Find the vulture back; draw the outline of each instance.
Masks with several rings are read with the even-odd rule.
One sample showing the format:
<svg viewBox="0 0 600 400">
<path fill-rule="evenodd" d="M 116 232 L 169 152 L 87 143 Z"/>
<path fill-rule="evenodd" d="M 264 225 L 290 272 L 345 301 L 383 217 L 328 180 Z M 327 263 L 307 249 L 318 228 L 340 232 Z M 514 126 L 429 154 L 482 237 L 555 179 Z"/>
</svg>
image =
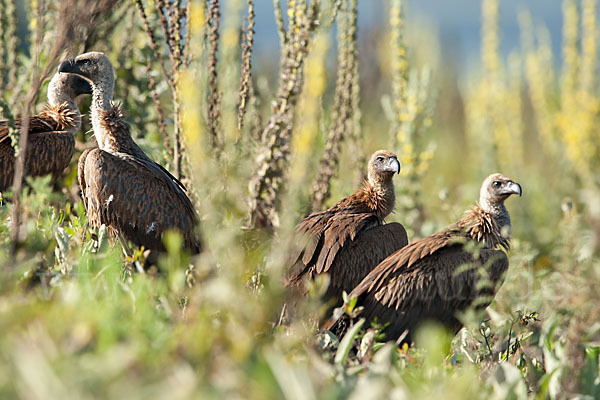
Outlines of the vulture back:
<svg viewBox="0 0 600 400">
<path fill-rule="evenodd" d="M 88 218 L 94 227 L 104 224 L 119 232 L 137 245 L 153 250 L 164 251 L 163 234 L 170 229 L 179 231 L 183 236 L 185 247 L 195 254 L 200 252 L 199 241 L 195 233 L 195 213 L 188 198 L 182 199 L 178 192 L 174 192 L 169 178 L 151 161 L 138 159 L 128 154 L 114 154 L 98 149 L 93 149 L 84 153 L 80 159 L 78 178 L 81 186 Z"/>
<path fill-rule="evenodd" d="M 446 326 L 455 333 L 463 326 L 455 313 L 465 310 L 473 305 L 478 309 L 483 309 L 489 305 L 502 282 L 505 273 L 508 268 L 508 258 L 502 250 L 481 249 L 478 256 L 464 249 L 462 245 L 456 244 L 441 249 L 411 265 L 391 269 L 386 260 L 379 265 L 351 292 L 350 297 L 359 297 L 359 305 L 364 306 L 361 316 L 367 318 L 367 327 L 375 317 L 379 323 L 389 323 L 383 330 L 387 340 L 395 340 L 404 335 L 403 341 L 410 342 L 412 334 L 418 326 L 427 321 L 437 322 Z M 331 318 L 323 327 L 341 335 L 347 322 Z M 387 276 L 383 282 L 377 278 L 383 273 Z"/>
</svg>

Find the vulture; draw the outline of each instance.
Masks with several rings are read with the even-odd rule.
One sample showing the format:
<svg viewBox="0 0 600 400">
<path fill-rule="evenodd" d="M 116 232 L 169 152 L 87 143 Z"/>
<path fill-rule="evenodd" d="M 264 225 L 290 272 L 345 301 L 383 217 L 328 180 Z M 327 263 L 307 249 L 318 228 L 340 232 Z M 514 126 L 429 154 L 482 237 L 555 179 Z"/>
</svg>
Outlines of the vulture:
<svg viewBox="0 0 600 400">
<path fill-rule="evenodd" d="M 81 115 L 75 101 L 79 95 L 91 94 L 91 86 L 87 81 L 76 75 L 57 73 L 51 80 L 48 87 L 48 103 L 44 111 L 30 117 L 28 140 L 25 163 L 25 176 L 41 176 L 52 173 L 53 181 L 57 179 L 68 165 L 73 155 L 75 141 L 73 135 L 81 128 Z M 0 192 L 7 190 L 12 184 L 14 175 L 15 155 L 8 133 L 8 121 L 0 121 Z M 23 123 L 21 119 L 16 119 L 15 124 L 18 129 Z"/>
<path fill-rule="evenodd" d="M 325 300 L 333 300 L 340 304 L 343 291 L 350 291 L 383 259 L 408 243 L 406 231 L 400 223 L 384 223 L 384 219 L 393 211 L 395 202 L 393 175 L 400 172 L 400 165 L 395 154 L 381 149 L 372 155 L 368 163 L 368 176 L 362 187 L 327 210 L 313 213 L 301 221 L 296 228 L 297 235 L 306 241 L 299 254 L 293 256 L 286 275 L 285 285 L 295 291 L 305 294 L 305 280 L 311 280 L 320 274 L 329 273 L 330 283 L 325 296 Z"/>
<path fill-rule="evenodd" d="M 421 323 L 428 320 L 438 322 L 456 333 L 463 326 L 455 314 L 473 305 L 481 309 L 488 306 L 502 282 L 509 263 L 505 251 L 509 250 L 511 219 L 503 202 L 512 194 L 522 195 L 521 186 L 504 175 L 497 173 L 486 178 L 481 187 L 479 202 L 468 210 L 462 219 L 437 233 L 415 241 L 395 252 L 380 263 L 351 291 L 350 296 L 358 299 L 358 305 L 363 307 L 362 316 L 369 322 L 376 318 L 379 324 L 388 324 L 383 330 L 387 339 L 410 342 L 413 331 Z M 322 326 L 339 334 L 343 332 L 345 323 L 339 311 Z"/>
<path fill-rule="evenodd" d="M 114 76 L 112 64 L 104 54 L 99 52 L 90 52 L 62 62 L 58 71 L 76 74 L 88 80 L 92 87 L 91 120 L 98 147 L 86 150 L 80 157 L 78 165 L 78 179 L 86 212 L 91 226 L 97 228 L 104 224 L 111 233 L 152 251 L 164 252 L 163 235 L 168 230 L 178 231 L 182 235 L 185 247 L 193 254 L 198 254 L 202 248 L 195 230 L 197 219 L 195 210 L 185 191 L 183 184 L 163 167 L 150 159 L 132 139 L 129 125 L 124 118 L 120 105 L 113 104 Z"/>
</svg>

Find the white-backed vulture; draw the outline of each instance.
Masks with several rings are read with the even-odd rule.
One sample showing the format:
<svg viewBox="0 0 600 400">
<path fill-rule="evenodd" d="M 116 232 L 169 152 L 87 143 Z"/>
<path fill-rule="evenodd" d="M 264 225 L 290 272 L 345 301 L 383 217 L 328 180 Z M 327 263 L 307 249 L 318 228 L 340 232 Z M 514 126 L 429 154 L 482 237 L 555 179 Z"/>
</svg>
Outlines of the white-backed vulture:
<svg viewBox="0 0 600 400">
<path fill-rule="evenodd" d="M 297 234 L 307 240 L 307 244 L 303 247 L 297 257 L 292 257 L 292 264 L 287 273 L 286 286 L 304 291 L 304 281 L 325 273 L 329 273 L 330 283 L 324 298 L 339 302 L 343 291 L 350 291 L 383 259 L 408 243 L 406 232 L 403 226 L 398 223 L 384 224 L 384 220 L 393 210 L 395 202 L 393 175 L 400 172 L 400 165 L 395 154 L 381 149 L 372 155 L 368 164 L 368 177 L 361 188 L 351 195 L 341 200 L 329 209 L 311 214 L 297 225 Z"/>
<path fill-rule="evenodd" d="M 509 264 L 507 254 L 501 249 L 508 250 L 511 221 L 504 202 L 511 194 L 522 194 L 521 186 L 504 175 L 493 174 L 486 178 L 481 187 L 479 202 L 468 210 L 462 219 L 439 232 L 413 242 L 392 254 L 379 264 L 351 291 L 350 296 L 358 298 L 358 306 L 365 307 L 361 314 L 369 323 L 376 317 L 379 324 L 390 324 L 383 330 L 388 340 L 396 340 L 402 335 L 405 341 L 410 342 L 413 331 L 422 322 L 430 320 L 443 324 L 456 333 L 462 326 L 455 314 L 475 304 L 478 309 L 488 307 L 502 281 Z M 323 327 L 341 334 L 345 324 L 333 317 Z"/>
<path fill-rule="evenodd" d="M 48 87 L 48 103 L 45 110 L 29 118 L 29 129 L 24 172 L 25 176 L 39 176 L 52 174 L 53 180 L 57 179 L 68 165 L 73 155 L 75 141 L 73 135 L 81 128 L 81 115 L 75 101 L 79 95 L 91 94 L 91 86 L 87 81 L 76 75 L 57 73 L 51 80 Z M 0 192 L 8 189 L 12 184 L 14 175 L 15 155 L 8 133 L 8 121 L 0 121 Z M 15 126 L 19 129 L 22 123 L 22 119 L 15 119 Z"/>
<path fill-rule="evenodd" d="M 104 53 L 90 52 L 60 63 L 59 71 L 77 74 L 88 80 L 92 86 L 92 96 L 91 117 L 98 148 L 87 150 L 81 155 L 78 166 L 78 178 L 87 215 L 91 226 L 100 227 L 103 223 L 113 232 L 138 245 L 151 250 L 164 251 L 163 236 L 167 230 L 176 230 L 182 235 L 185 247 L 194 255 L 200 252 L 200 241 L 195 231 L 197 217 L 193 206 L 185 192 L 185 186 L 164 168 L 150 159 L 132 139 L 129 125 L 123 117 L 120 107 L 112 103 L 114 84 L 114 74 L 112 65 Z"/>
</svg>

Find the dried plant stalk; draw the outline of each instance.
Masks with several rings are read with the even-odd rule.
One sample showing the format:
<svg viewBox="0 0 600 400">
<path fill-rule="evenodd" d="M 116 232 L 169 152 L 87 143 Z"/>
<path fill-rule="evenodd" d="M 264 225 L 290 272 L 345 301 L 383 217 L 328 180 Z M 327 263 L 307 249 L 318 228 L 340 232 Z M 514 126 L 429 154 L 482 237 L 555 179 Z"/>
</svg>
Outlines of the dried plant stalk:
<svg viewBox="0 0 600 400">
<path fill-rule="evenodd" d="M 286 171 L 289 163 L 290 141 L 292 133 L 292 126 L 295 104 L 302 87 L 303 64 L 307 54 L 313 33 L 319 22 L 320 5 L 319 1 L 313 1 L 307 6 L 306 1 L 297 1 L 295 9 L 290 10 L 290 24 L 285 35 L 287 39 L 282 52 L 282 66 L 279 77 L 279 87 L 273 106 L 273 112 L 262 134 L 262 144 L 256 156 L 257 168 L 249 184 L 250 199 L 248 226 L 268 229 L 279 225 L 279 220 L 277 211 L 279 195 L 282 188 Z"/>
<path fill-rule="evenodd" d="M 6 65 L 10 68 L 7 82 L 15 82 L 16 80 L 18 67 L 17 48 L 18 44 L 17 29 L 17 22 L 18 20 L 16 2 L 15 0 L 6 0 L 6 7 L 7 23 L 6 25 L 2 25 L 6 32 L 5 32 L 7 43 L 7 52 Z"/>
<path fill-rule="evenodd" d="M 0 91 L 4 91 L 5 85 L 5 75 L 6 65 L 7 47 L 7 37 L 6 28 L 5 28 L 8 24 L 8 19 L 5 2 L 4 0 L 0 0 L 0 26 L 4 27 L 0 32 Z"/>
<path fill-rule="evenodd" d="M 19 39 L 17 35 L 17 12 L 16 5 L 14 0 L 0 0 L 0 89 L 4 95 L 6 89 L 10 89 L 13 99 L 18 97 L 21 92 L 21 88 L 26 77 L 16 74 L 20 67 L 19 58 L 17 55 L 18 47 L 17 49 Z M 10 100 L 10 106 L 14 106 L 15 102 Z M 11 82 L 10 87 L 6 85 Z"/>
<path fill-rule="evenodd" d="M 168 51 L 168 60 L 171 68 L 167 68 L 159 47 L 155 33 L 151 27 L 145 10 L 141 0 L 136 0 L 136 4 L 144 24 L 145 30 L 149 38 L 152 52 L 162 71 L 163 77 L 170 87 L 173 104 L 173 133 L 172 146 L 167 143 L 167 149 L 171 153 L 173 161 L 173 174 L 179 179 L 182 167 L 181 126 L 181 111 L 180 96 L 178 84 L 178 77 L 182 66 L 187 65 L 189 58 L 187 51 L 188 39 L 182 44 L 182 34 L 184 30 L 189 32 L 187 21 L 189 3 L 182 7 L 179 0 L 171 1 L 157 0 L 154 4 L 159 17 Z M 161 108 L 159 98 L 153 94 L 153 98 L 157 107 L 157 110 Z M 162 131 L 161 119 L 164 120 L 161 115 L 162 111 L 159 111 L 159 130 L 167 137 Z M 149 85 L 155 85 L 150 80 Z"/>
<path fill-rule="evenodd" d="M 280 0 L 273 0 L 274 4 L 274 14 L 277 27 L 278 33 L 280 40 L 280 44 L 282 48 L 287 44 L 287 36 L 284 25 L 282 13 L 281 8 L 281 4 Z"/>
<path fill-rule="evenodd" d="M 165 146 L 171 155 L 173 150 L 170 142 L 170 138 L 167 132 L 165 123 L 164 118 L 164 114 L 156 88 L 156 82 L 152 74 L 152 69 L 150 57 L 147 58 L 146 69 L 147 75 L 149 82 L 148 84 L 155 107 L 157 114 L 157 120 L 159 131 L 161 135 L 164 139 Z"/>
<path fill-rule="evenodd" d="M 108 42 L 116 28 L 128 14 L 130 9 L 134 4 L 120 0 L 111 0 L 114 4 L 110 14 L 103 14 L 101 6 L 102 2 L 98 2 L 97 5 L 92 6 L 89 18 L 82 32 L 82 37 L 86 39 L 82 47 L 75 42 L 70 47 L 70 51 L 76 54 L 92 51 L 98 48 L 98 46 L 103 46 Z"/>
<path fill-rule="evenodd" d="M 208 96 L 208 125 L 210 142 L 214 149 L 219 147 L 219 141 L 218 134 L 220 122 L 220 107 L 221 97 L 218 88 L 217 56 L 219 41 L 219 29 L 220 9 L 219 0 L 211 0 L 208 11 L 208 24 L 210 28 L 209 38 L 210 48 L 208 58 L 208 87 L 209 91 Z"/>
<path fill-rule="evenodd" d="M 336 84 L 332 112 L 332 121 L 323 156 L 320 161 L 319 172 L 313 184 L 313 210 L 320 210 L 330 195 L 331 179 L 336 173 L 341 151 L 342 143 L 346 136 L 354 137 L 353 131 L 355 127 L 353 116 L 358 110 L 353 108 L 358 106 L 355 74 L 357 73 L 357 51 L 356 47 L 357 19 L 356 0 L 346 2 L 344 9 L 340 10 L 338 20 L 338 64 Z"/>
<path fill-rule="evenodd" d="M 171 8 L 167 9 L 164 0 L 157 0 L 153 2 L 159 15 L 159 19 L 164 32 L 165 41 L 169 50 L 168 55 L 171 62 L 172 67 L 174 68 L 175 64 L 174 60 L 175 44 L 174 31 L 172 30 L 173 24 L 167 20 L 167 12 L 171 18 Z M 170 17 L 169 20 L 172 21 Z M 171 72 L 173 72 L 172 68 Z"/>
<path fill-rule="evenodd" d="M 189 66 L 191 59 L 191 51 L 189 50 L 190 42 L 190 32 L 191 28 L 188 22 L 186 30 L 185 28 L 185 38 L 181 47 L 180 56 L 184 57 L 183 58 L 183 66 Z M 189 21 L 189 13 L 190 1 L 186 1 L 184 6 L 181 7 L 181 11 L 178 18 L 178 23 L 180 27 L 178 29 L 181 33 L 183 25 L 181 21 Z"/>
<path fill-rule="evenodd" d="M 156 38 L 152 29 L 149 23 L 148 18 L 141 0 L 136 0 L 136 4 L 137 6 L 143 21 L 145 30 L 150 40 L 150 45 L 155 57 L 159 64 L 166 80 L 169 82 L 169 85 L 172 85 L 171 76 L 168 72 L 164 63 L 162 59 Z"/>
<path fill-rule="evenodd" d="M 254 21 L 255 17 L 253 0 L 248 0 L 248 16 L 247 18 L 248 24 L 243 31 L 242 58 L 242 67 L 241 72 L 238 105 L 238 128 L 241 132 L 243 125 L 244 118 L 251 93 L 252 78 L 251 67 L 251 62 L 254 34 Z"/>
<path fill-rule="evenodd" d="M 186 21 L 184 18 L 185 9 L 189 6 L 189 2 L 186 2 L 185 8 L 181 6 L 181 0 L 175 0 L 173 4 L 172 10 L 176 10 L 173 12 L 174 30 L 173 34 L 175 41 L 174 57 L 176 62 L 174 68 L 175 70 L 179 70 L 183 64 L 184 58 L 182 55 L 185 50 L 182 43 L 182 28 L 184 25 L 184 21 Z"/>
<path fill-rule="evenodd" d="M 354 67 L 352 82 L 352 115 L 351 120 L 352 128 L 350 132 L 350 152 L 352 159 L 352 165 L 366 165 L 367 158 L 363 150 L 363 138 L 361 124 L 362 115 L 360 107 L 360 79 L 358 67 L 358 60 L 356 60 Z M 364 172 L 357 169 L 355 173 L 355 177 L 354 179 L 357 184 L 364 178 Z M 355 6 L 353 12 L 357 13 L 357 9 Z M 356 19 L 357 16 L 353 17 Z"/>
</svg>

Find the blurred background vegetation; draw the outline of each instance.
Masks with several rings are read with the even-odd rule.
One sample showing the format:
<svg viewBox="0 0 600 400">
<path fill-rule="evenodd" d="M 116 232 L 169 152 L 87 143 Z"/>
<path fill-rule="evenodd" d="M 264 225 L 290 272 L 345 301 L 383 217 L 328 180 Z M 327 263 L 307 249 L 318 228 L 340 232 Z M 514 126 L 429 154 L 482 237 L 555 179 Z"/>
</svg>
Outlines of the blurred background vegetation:
<svg viewBox="0 0 600 400">
<path fill-rule="evenodd" d="M 0 211 L 0 393 L 1 398 L 349 398 L 598 398 L 600 394 L 600 175 L 597 0 L 559 0 L 562 28 L 521 7 L 508 24 L 501 0 L 472 1 L 468 14 L 481 21 L 467 35 L 481 39 L 476 62 L 466 63 L 400 0 L 377 2 L 377 24 L 366 27 L 358 22 L 361 12 L 370 13 L 364 1 L 169 0 L 110 1 L 0 0 L 0 95 L 3 117 L 27 114 L 27 92 L 35 92 L 33 113 L 44 107 L 46 83 L 37 88 L 62 58 L 93 50 L 107 53 L 117 72 L 115 99 L 123 103 L 136 141 L 153 158 L 183 178 L 194 198 L 207 251 L 193 260 L 180 252 L 179 237 L 169 236 L 159 275 L 130 274 L 120 247 L 102 232 L 92 241 L 79 195 L 76 164 L 81 151 L 95 145 L 88 116 L 77 138 L 77 151 L 58 192 L 53 192 L 48 178 L 29 179 L 18 206 L 19 237 L 11 236 L 15 203 L 7 192 Z M 284 328 L 274 326 L 283 296 L 280 279 L 293 226 L 312 209 L 325 207 L 354 191 L 364 177 L 366 156 L 382 147 L 398 153 L 403 171 L 396 179 L 397 207 L 390 220 L 405 224 L 410 240 L 430 234 L 456 220 L 477 198 L 482 178 L 499 170 L 522 184 L 525 196 L 507 202 L 513 221 L 511 264 L 503 286 L 485 315 L 465 313 L 466 328 L 453 338 L 433 327 L 423 328 L 414 348 L 382 343 L 375 331 L 351 331 L 343 340 L 317 332 L 309 317 Z M 259 24 L 273 24 L 273 35 L 255 35 Z M 519 40 L 507 50 L 503 36 Z M 82 101 L 81 110 L 87 113 L 90 100 Z M 307 311 L 319 306 L 309 298 Z"/>
</svg>

